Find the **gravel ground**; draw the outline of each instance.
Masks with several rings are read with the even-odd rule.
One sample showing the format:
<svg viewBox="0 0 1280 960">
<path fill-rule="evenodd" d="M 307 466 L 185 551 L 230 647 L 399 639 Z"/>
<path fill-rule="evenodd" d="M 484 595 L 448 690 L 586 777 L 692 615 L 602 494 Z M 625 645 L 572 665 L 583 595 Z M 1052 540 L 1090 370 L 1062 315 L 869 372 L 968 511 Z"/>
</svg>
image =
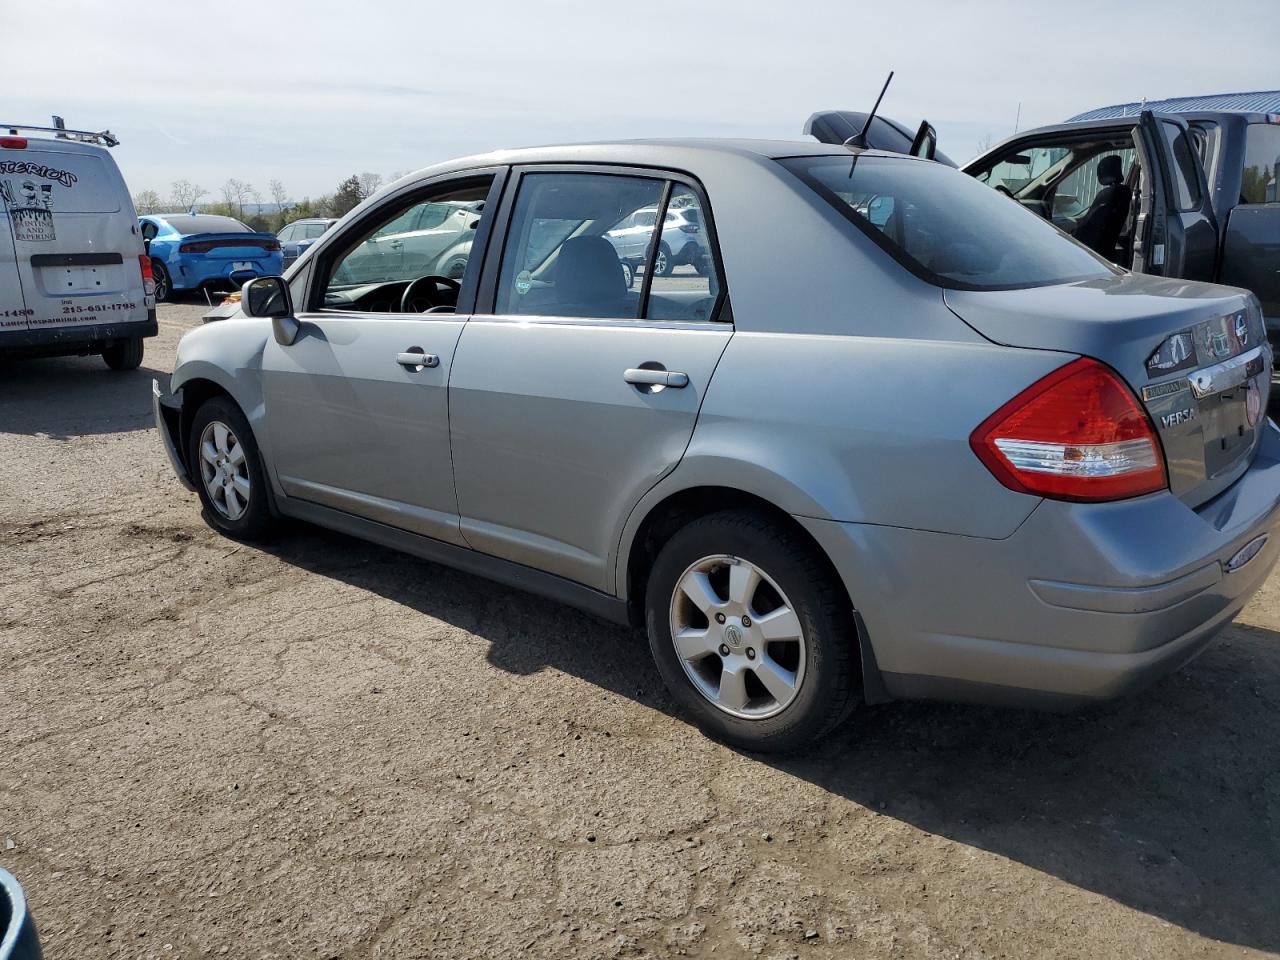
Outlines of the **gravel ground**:
<svg viewBox="0 0 1280 960">
<path fill-rule="evenodd" d="M 869 708 L 809 755 L 779 761 L 741 754 L 704 739 L 671 709 L 642 639 L 555 604 L 334 534 L 296 526 L 267 550 L 215 537 L 199 518 L 196 499 L 173 480 L 150 421 L 149 380 L 170 370 L 177 339 L 205 308 L 167 305 L 140 372 L 114 375 L 96 357 L 0 364 L 0 743 L 0 861 L 25 883 L 50 958 L 147 957 L 892 957 L 1208 957 L 1272 955 L 1280 949 L 1280 579 L 1275 578 L 1204 656 L 1144 695 L 1068 717 L 916 703 Z"/>
</svg>

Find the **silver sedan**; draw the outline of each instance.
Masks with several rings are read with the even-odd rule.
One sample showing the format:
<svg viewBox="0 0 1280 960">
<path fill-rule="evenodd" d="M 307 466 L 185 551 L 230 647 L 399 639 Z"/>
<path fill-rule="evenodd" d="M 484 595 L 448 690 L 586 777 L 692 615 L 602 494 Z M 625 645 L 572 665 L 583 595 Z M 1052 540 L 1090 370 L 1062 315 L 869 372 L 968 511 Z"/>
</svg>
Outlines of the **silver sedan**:
<svg viewBox="0 0 1280 960">
<path fill-rule="evenodd" d="M 647 631 L 654 659 L 677 701 L 709 733 L 753 750 L 791 750 L 834 728 L 858 703 L 917 697 L 1060 705 L 1117 696 L 1187 661 L 1247 602 L 1277 560 L 1280 434 L 1265 416 L 1272 360 L 1256 299 L 1240 290 L 1124 273 L 1040 219 L 953 169 L 912 157 L 812 143 L 681 142 L 603 144 L 504 152 L 430 167 L 369 199 L 323 236 L 286 274 L 248 283 L 237 314 L 186 334 L 167 392 L 156 385 L 156 414 L 173 468 L 200 496 L 208 522 L 231 538 L 265 538 L 279 517 L 299 518 L 548 595 Z M 467 211 L 465 267 L 452 277 L 407 254 L 395 226 L 443 209 Z M 700 268 L 654 269 L 663 247 L 655 225 L 672 209 L 699 223 L 707 256 Z M 621 229 L 635 248 L 625 268 L 615 241 Z"/>
</svg>

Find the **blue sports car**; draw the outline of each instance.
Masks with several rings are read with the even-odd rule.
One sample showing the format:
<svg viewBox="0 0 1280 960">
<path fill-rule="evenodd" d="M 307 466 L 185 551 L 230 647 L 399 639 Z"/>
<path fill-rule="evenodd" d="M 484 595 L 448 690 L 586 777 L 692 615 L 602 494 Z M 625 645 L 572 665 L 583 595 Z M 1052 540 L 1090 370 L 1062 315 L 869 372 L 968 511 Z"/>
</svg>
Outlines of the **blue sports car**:
<svg viewBox="0 0 1280 960">
<path fill-rule="evenodd" d="M 157 301 L 169 299 L 175 291 L 209 288 L 236 289 L 249 280 L 261 276 L 277 276 L 284 270 L 280 242 L 273 234 L 255 232 L 239 221 L 229 217 L 207 214 L 156 214 L 139 217 L 146 250 L 151 258 Z"/>
</svg>

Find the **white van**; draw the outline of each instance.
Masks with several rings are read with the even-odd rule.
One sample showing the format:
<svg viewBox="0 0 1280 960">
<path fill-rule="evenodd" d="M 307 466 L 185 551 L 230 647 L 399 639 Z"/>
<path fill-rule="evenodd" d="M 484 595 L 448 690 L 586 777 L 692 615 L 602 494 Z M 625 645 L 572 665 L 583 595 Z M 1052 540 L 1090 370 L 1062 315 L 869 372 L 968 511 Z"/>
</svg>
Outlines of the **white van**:
<svg viewBox="0 0 1280 960">
<path fill-rule="evenodd" d="M 157 334 L 154 286 L 135 211 L 126 185 L 107 148 L 119 142 L 108 132 L 90 132 L 0 123 L 0 357 L 22 357 L 100 354 L 112 370 L 135 370 L 143 359 L 143 339 Z"/>
</svg>

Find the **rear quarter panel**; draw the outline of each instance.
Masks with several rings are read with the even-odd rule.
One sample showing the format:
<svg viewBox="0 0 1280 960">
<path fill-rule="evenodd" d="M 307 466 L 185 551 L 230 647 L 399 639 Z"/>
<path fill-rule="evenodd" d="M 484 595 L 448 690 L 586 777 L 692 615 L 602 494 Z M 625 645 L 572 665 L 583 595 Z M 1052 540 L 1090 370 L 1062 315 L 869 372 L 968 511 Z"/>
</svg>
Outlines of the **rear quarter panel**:
<svg viewBox="0 0 1280 960">
<path fill-rule="evenodd" d="M 1012 349 L 983 343 L 738 332 L 729 343 L 707 393 L 691 443 L 679 466 L 644 497 L 626 523 L 618 556 L 625 559 L 642 520 L 655 505 L 682 489 L 716 485 L 751 493 L 796 516 L 916 529 L 991 539 L 1008 538 L 1038 505 L 1040 499 L 1006 489 L 992 477 L 969 448 L 968 438 L 977 425 L 1026 386 L 1073 358 L 1065 353 Z M 616 589 L 624 595 L 627 581 L 625 563 L 619 563 Z"/>
</svg>

